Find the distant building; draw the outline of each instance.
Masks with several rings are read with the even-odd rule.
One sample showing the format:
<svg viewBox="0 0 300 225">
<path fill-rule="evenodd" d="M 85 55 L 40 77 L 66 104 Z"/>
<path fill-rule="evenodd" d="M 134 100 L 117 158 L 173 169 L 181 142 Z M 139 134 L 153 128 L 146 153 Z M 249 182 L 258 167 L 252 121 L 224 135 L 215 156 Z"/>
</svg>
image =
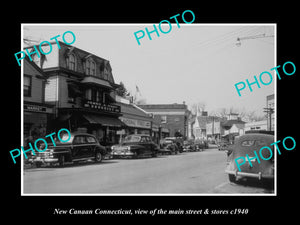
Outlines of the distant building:
<svg viewBox="0 0 300 225">
<path fill-rule="evenodd" d="M 153 114 L 154 120 L 154 121 L 158 122 L 161 127 L 169 130 L 169 135 L 172 136 L 182 136 L 186 139 L 188 132 L 188 117 L 190 113 L 190 112 L 187 108 L 187 104 L 180 104 L 174 103 L 176 104 L 153 104 L 137 105 L 149 113 Z"/>
<path fill-rule="evenodd" d="M 259 130 L 264 131 L 268 130 L 267 121 L 268 120 L 260 120 L 262 121 L 249 122 L 245 124 L 245 132 L 250 131 Z"/>
<path fill-rule="evenodd" d="M 221 123 L 222 128 L 223 126 L 224 131 L 224 135 L 230 134 L 243 135 L 244 133 L 245 126 L 245 122 L 240 119 L 230 119 L 232 120 L 227 120 Z"/>
<path fill-rule="evenodd" d="M 201 139 L 206 138 L 207 134 L 206 129 L 206 124 L 210 121 L 210 117 L 207 116 L 207 112 L 204 111 L 203 110 L 199 116 L 198 109 L 197 112 L 195 116 L 194 123 L 192 125 L 192 129 L 193 135 L 195 139 Z"/>
</svg>

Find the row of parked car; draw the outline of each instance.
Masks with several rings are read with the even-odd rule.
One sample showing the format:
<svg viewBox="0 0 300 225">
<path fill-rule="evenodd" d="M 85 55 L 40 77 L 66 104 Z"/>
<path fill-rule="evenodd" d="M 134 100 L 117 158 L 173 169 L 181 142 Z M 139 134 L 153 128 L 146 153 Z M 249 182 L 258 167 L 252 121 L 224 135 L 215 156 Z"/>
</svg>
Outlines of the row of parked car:
<svg viewBox="0 0 300 225">
<path fill-rule="evenodd" d="M 59 140 L 55 140 L 55 147 L 52 142 L 48 142 L 48 148 L 44 151 L 38 152 L 30 157 L 29 162 L 39 167 L 43 164 L 47 163 L 52 164 L 59 164 L 60 166 L 64 166 L 66 162 L 75 162 L 88 160 L 92 159 L 96 162 L 101 162 L 103 158 L 128 158 L 151 157 L 157 157 L 158 154 L 177 154 L 186 151 L 202 151 L 206 148 L 208 148 L 208 144 L 203 141 L 183 141 L 182 138 L 169 137 L 160 141 L 159 145 L 154 143 L 149 135 L 135 134 L 126 136 L 120 144 L 107 147 L 101 145 L 95 136 L 85 133 L 72 133 L 68 142 L 60 142 Z M 40 149 L 44 149 L 44 146 L 40 146 Z"/>
</svg>

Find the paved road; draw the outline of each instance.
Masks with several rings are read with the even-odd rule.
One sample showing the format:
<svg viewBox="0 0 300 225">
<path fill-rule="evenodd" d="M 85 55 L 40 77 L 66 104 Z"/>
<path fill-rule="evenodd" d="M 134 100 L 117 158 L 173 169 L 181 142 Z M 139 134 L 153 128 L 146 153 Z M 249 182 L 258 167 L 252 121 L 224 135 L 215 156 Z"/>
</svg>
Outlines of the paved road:
<svg viewBox="0 0 300 225">
<path fill-rule="evenodd" d="M 26 169 L 23 174 L 24 184 L 24 194 L 32 193 L 37 194 L 83 194 L 87 193 L 92 194 L 149 194 L 212 194 L 216 193 L 220 194 L 259 193 L 273 193 L 272 189 L 262 186 L 256 182 L 250 184 L 242 183 L 238 185 L 230 183 L 227 176 L 224 172 L 226 161 L 226 154 L 215 149 L 208 149 L 203 152 L 189 152 L 176 155 L 166 156 L 160 156 L 156 158 L 130 159 L 117 159 L 105 160 L 101 163 L 85 162 L 74 165 L 72 164 L 68 165 L 64 168 L 54 167 L 49 167 Z"/>
</svg>

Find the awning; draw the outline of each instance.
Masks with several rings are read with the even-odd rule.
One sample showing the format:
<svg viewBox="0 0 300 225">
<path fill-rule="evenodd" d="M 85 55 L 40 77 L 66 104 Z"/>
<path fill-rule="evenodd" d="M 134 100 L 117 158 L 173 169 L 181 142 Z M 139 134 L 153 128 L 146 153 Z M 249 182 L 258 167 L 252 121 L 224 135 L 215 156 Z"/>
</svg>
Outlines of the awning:
<svg viewBox="0 0 300 225">
<path fill-rule="evenodd" d="M 118 119 L 119 118 L 105 116 L 99 115 L 95 115 L 83 114 L 83 117 L 91 124 L 98 124 L 103 126 L 116 127 L 122 127 L 126 126 L 123 122 Z"/>
</svg>

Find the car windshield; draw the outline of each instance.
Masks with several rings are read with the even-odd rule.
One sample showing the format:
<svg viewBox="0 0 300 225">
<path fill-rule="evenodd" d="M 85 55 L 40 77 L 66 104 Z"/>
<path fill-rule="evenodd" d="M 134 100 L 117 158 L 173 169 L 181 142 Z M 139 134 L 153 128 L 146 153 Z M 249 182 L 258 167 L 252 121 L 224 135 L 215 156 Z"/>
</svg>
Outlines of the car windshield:
<svg viewBox="0 0 300 225">
<path fill-rule="evenodd" d="M 136 142 L 140 142 L 141 138 L 140 136 L 130 135 L 128 136 L 126 136 L 123 142 L 126 143 Z"/>
</svg>

